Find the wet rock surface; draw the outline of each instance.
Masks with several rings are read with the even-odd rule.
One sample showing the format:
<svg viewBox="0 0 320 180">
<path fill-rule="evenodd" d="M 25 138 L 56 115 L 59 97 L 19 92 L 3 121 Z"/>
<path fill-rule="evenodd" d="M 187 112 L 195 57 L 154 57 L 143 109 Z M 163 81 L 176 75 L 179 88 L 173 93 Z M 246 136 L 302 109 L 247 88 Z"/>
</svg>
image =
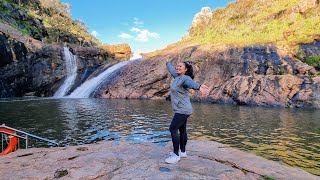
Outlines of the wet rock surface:
<svg viewBox="0 0 320 180">
<path fill-rule="evenodd" d="M 167 164 L 163 161 L 168 155 L 172 148 L 169 142 L 166 147 L 162 147 L 157 144 L 151 143 L 111 142 L 104 141 L 97 144 L 52 148 L 44 148 L 20 150 L 5 156 L 1 157 L 0 169 L 1 179 L 53 179 L 57 178 L 64 179 L 263 179 L 267 178 L 280 179 L 297 179 L 314 180 L 319 178 L 300 169 L 287 166 L 257 156 L 252 154 L 245 153 L 225 145 L 216 142 L 208 141 L 189 141 L 187 148 L 188 154 L 188 158 L 182 158 L 177 164 Z M 27 153 L 29 156 L 22 156 Z"/>
</svg>

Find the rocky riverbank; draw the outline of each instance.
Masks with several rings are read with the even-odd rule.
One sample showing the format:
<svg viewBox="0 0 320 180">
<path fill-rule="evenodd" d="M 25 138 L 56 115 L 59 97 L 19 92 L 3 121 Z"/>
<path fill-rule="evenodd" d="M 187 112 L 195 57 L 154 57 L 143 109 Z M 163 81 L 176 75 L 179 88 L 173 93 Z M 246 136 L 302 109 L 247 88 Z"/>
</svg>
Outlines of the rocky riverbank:
<svg viewBox="0 0 320 180">
<path fill-rule="evenodd" d="M 295 179 L 313 180 L 320 179 L 320 177 L 310 174 L 300 169 L 291 167 L 259 157 L 255 155 L 246 153 L 216 142 L 208 141 L 192 141 L 188 142 L 188 157 L 175 164 L 167 164 L 163 161 L 171 150 L 171 142 L 164 147 L 154 143 L 141 143 L 104 141 L 97 144 L 92 144 L 77 146 L 49 148 L 38 148 L 23 150 L 19 150 L 13 153 L 0 158 L 0 179 L 6 180 L 15 179 L 53 179 L 57 178 L 66 179 L 247 179 L 286 179 L 290 180 Z"/>
<path fill-rule="evenodd" d="M 195 72 L 195 81 L 202 82 L 209 86 L 210 91 L 209 96 L 205 97 L 196 92 L 191 93 L 193 100 L 207 101 L 213 103 L 226 103 L 246 105 L 273 106 L 319 108 L 320 104 L 319 93 L 320 95 L 320 79 L 317 71 L 314 67 L 302 62 L 285 49 L 280 47 L 269 45 L 238 47 L 188 44 L 184 46 L 178 45 L 156 52 L 150 55 L 146 54 L 144 60 L 138 63 L 127 66 L 115 80 L 101 92 L 101 97 L 108 98 L 167 98 L 169 94 L 170 83 L 172 79 L 167 71 L 165 64 L 167 58 L 175 64 L 187 60 L 192 62 Z M 301 46 L 301 52 L 319 55 L 320 43 L 315 42 L 308 45 Z"/>
</svg>

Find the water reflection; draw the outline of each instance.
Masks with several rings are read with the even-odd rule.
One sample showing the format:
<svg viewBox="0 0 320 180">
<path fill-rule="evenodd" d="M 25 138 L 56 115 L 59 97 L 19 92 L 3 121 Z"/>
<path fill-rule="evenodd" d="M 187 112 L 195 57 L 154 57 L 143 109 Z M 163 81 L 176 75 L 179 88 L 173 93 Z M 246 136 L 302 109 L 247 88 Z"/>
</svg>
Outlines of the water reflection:
<svg viewBox="0 0 320 180">
<path fill-rule="evenodd" d="M 64 121 L 61 123 L 65 129 L 61 132 L 66 136 L 63 140 L 59 140 L 64 144 L 70 144 L 70 145 L 86 143 L 91 143 L 102 140 L 123 140 L 139 142 L 155 142 L 162 143 L 170 140 L 167 135 L 170 134 L 165 130 L 158 131 L 154 129 L 166 128 L 161 120 L 165 120 L 167 123 L 170 118 L 167 114 L 162 111 L 157 112 L 152 116 L 146 115 L 146 111 L 157 107 L 150 107 L 145 103 L 127 101 L 108 101 L 101 99 L 63 99 L 59 100 L 55 100 L 58 104 L 58 109 L 60 113 L 60 118 Z"/>
<path fill-rule="evenodd" d="M 71 145 L 87 143 L 92 143 L 103 140 L 146 142 L 155 142 L 163 145 L 171 139 L 168 129 L 172 116 L 170 103 L 166 101 L 148 100 L 117 100 L 95 99 L 10 99 L 0 101 L 0 124 L 5 123 L 10 126 L 54 140 L 58 141 L 65 145 Z M 191 139 L 202 139 L 218 141 L 246 151 L 251 152 L 269 159 L 280 161 L 289 165 L 300 167 L 314 174 L 320 175 L 320 127 L 320 110 L 309 110 L 260 108 L 241 106 L 232 106 L 194 103 L 194 113 L 189 119 L 187 130 Z"/>
<path fill-rule="evenodd" d="M 240 106 L 226 106 L 228 107 L 220 106 L 212 107 L 200 105 L 195 105 L 195 113 L 191 118 L 191 127 L 196 127 L 196 129 L 191 129 L 191 139 L 208 139 L 218 141 L 264 157 L 270 159 L 282 162 L 292 166 L 298 166 L 314 174 L 320 175 L 320 169 L 319 132 L 320 122 L 319 120 L 320 110 L 296 110 L 284 109 L 280 110 L 264 108 L 256 108 Z"/>
</svg>

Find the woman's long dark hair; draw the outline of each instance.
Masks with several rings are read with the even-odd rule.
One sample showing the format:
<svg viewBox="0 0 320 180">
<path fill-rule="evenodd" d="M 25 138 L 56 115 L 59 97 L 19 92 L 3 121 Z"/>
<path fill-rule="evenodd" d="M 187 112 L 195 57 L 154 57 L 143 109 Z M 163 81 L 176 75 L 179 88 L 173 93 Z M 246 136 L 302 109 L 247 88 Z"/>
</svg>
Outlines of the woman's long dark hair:
<svg viewBox="0 0 320 180">
<path fill-rule="evenodd" d="M 191 64 L 190 63 L 190 62 L 185 61 L 184 63 L 187 70 L 185 74 L 186 75 L 190 76 L 192 80 L 194 77 L 193 72 L 193 68 Z"/>
</svg>

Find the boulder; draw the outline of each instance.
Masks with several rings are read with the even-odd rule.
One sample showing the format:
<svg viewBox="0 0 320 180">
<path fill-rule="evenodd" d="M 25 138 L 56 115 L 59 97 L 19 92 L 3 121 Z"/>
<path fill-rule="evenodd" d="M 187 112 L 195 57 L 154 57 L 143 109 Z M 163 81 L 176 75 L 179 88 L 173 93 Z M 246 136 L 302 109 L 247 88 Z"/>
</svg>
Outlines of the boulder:
<svg viewBox="0 0 320 180">
<path fill-rule="evenodd" d="M 132 54 L 130 46 L 127 44 L 122 44 L 108 45 L 104 44 L 106 45 L 102 45 L 102 49 L 108 53 L 108 54 L 112 54 L 115 58 L 123 61 L 124 60 L 129 60 L 132 56 Z"/>
</svg>

